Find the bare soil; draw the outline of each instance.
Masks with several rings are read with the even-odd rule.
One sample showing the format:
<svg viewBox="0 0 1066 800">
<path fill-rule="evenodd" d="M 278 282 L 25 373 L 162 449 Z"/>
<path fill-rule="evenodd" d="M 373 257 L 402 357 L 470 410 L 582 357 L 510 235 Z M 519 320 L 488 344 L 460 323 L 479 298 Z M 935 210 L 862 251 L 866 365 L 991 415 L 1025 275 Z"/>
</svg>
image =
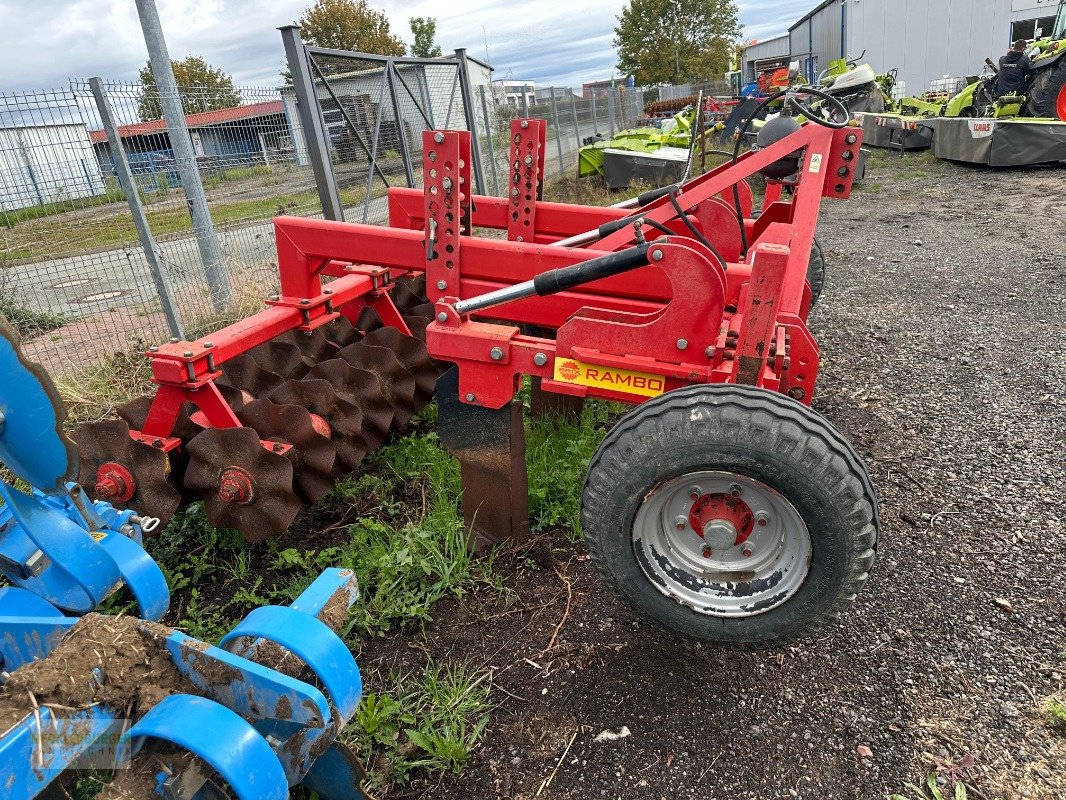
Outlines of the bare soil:
<svg viewBox="0 0 1066 800">
<path fill-rule="evenodd" d="M 936 162 L 927 157 L 876 157 L 866 184 L 847 202 L 826 202 L 819 234 L 827 251 L 828 287 L 811 321 L 825 358 L 815 405 L 854 442 L 866 460 L 880 495 L 883 526 L 879 562 L 850 613 L 818 639 L 782 649 L 747 652 L 679 644 L 632 618 L 598 581 L 583 550 L 547 538 L 505 564 L 521 602 L 510 609 L 475 602 L 436 609 L 424 643 L 416 635 L 369 646 L 360 660 L 364 665 L 413 667 L 431 658 L 491 671 L 498 707 L 483 743 L 462 775 L 416 782 L 392 796 L 435 798 L 818 798 L 881 799 L 934 771 L 945 785 L 961 778 L 976 798 L 1047 800 L 1066 797 L 1066 738 L 1053 735 L 1041 720 L 1041 701 L 1066 687 L 1066 528 L 1061 500 L 1066 488 L 1062 452 L 1066 403 L 1066 240 L 1056 199 L 1066 169 L 998 172 Z"/>
</svg>

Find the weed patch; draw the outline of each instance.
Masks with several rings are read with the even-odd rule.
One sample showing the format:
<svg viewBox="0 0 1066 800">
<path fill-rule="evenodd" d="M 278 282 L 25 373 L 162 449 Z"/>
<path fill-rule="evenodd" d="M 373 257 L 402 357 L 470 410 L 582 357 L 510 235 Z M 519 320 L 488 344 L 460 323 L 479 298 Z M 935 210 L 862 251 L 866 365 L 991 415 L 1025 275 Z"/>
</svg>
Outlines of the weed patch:
<svg viewBox="0 0 1066 800">
<path fill-rule="evenodd" d="M 481 738 L 489 718 L 490 706 L 486 672 L 476 676 L 462 669 L 430 664 L 420 674 L 388 676 L 386 690 L 365 695 L 345 735 L 358 746 L 359 751 L 371 754 L 371 777 L 375 785 L 406 781 L 415 769 L 457 773 L 464 768 L 472 751 Z"/>
</svg>

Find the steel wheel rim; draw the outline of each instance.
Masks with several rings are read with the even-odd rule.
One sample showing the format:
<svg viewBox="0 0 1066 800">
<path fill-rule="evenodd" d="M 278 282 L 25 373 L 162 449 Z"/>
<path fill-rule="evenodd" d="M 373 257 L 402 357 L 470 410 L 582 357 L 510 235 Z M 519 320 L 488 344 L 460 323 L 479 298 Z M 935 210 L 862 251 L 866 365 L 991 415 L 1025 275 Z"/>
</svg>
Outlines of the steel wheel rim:
<svg viewBox="0 0 1066 800">
<path fill-rule="evenodd" d="M 661 593 L 701 615 L 728 618 L 747 618 L 771 611 L 795 596 L 809 575 L 812 552 L 811 537 L 801 515 L 786 497 L 757 479 L 722 471 L 701 471 L 683 475 L 658 485 L 645 498 L 635 516 L 630 535 L 636 559 L 648 581 Z M 736 491 L 754 519 L 747 537 L 735 524 L 733 529 L 742 541 L 731 546 L 712 547 L 710 557 L 705 554 L 709 542 L 692 528 L 691 513 L 699 498 L 729 496 Z M 725 530 L 717 520 L 718 537 Z"/>
</svg>

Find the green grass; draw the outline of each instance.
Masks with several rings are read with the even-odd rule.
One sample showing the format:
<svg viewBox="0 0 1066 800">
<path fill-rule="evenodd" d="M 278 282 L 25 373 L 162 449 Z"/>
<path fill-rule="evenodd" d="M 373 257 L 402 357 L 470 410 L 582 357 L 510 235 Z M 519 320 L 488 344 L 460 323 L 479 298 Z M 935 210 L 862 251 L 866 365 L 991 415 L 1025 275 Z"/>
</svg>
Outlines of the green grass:
<svg viewBox="0 0 1066 800">
<path fill-rule="evenodd" d="M 1066 736 L 1066 704 L 1058 700 L 1050 699 L 1042 705 L 1041 712 L 1045 725 L 1055 733 L 1061 736 Z"/>
<path fill-rule="evenodd" d="M 68 322 L 68 318 L 61 314 L 47 311 L 42 311 L 29 308 L 23 305 L 13 296 L 4 293 L 0 289 L 0 315 L 8 320 L 25 340 L 30 338 L 61 327 Z"/>
<path fill-rule="evenodd" d="M 461 668 L 443 667 L 430 662 L 420 673 L 403 675 L 389 674 L 386 687 L 364 695 L 353 721 L 342 734 L 360 753 L 369 755 L 371 780 L 374 786 L 406 782 L 415 770 L 458 773 L 464 768 L 474 748 L 481 738 L 488 721 L 491 708 L 487 673 L 476 676 Z"/>
<path fill-rule="evenodd" d="M 83 218 L 69 218 L 59 215 L 20 221 L 0 237 L 0 258 L 10 261 L 59 258 L 139 242 L 132 217 L 125 204 L 105 208 L 103 213 Z M 210 202 L 211 215 L 216 227 L 270 219 L 280 215 L 312 212 L 319 208 L 319 198 L 316 192 L 307 191 L 244 199 Z M 185 205 L 176 203 L 166 208 L 148 208 L 145 213 L 154 236 L 165 237 L 193 231 L 191 218 Z M 342 203 L 354 206 L 362 201 L 365 192 L 360 187 L 341 190 Z"/>
<path fill-rule="evenodd" d="M 932 772 L 927 775 L 925 785 L 905 784 L 909 794 L 893 794 L 889 796 L 889 800 L 968 800 L 968 791 L 966 785 L 961 781 L 955 781 L 952 789 L 941 788 L 937 782 L 937 772 Z"/>
<path fill-rule="evenodd" d="M 561 528 L 573 542 L 581 536 L 580 506 L 585 474 L 590 459 L 606 434 L 608 423 L 619 415 L 614 405 L 595 401 L 586 401 L 580 418 L 573 420 L 552 416 L 527 422 L 526 440 L 530 519 L 531 531 L 540 532 Z"/>
</svg>

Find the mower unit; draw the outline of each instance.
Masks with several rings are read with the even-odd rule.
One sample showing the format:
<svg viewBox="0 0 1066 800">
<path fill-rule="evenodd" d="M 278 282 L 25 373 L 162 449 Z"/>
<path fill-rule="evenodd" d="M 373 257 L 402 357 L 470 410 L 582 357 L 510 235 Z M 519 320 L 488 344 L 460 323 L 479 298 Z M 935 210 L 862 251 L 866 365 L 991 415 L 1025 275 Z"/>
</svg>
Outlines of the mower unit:
<svg viewBox="0 0 1066 800">
<path fill-rule="evenodd" d="M 361 693 L 360 673 L 350 652 L 336 633 L 359 592 L 351 570 L 327 569 L 291 606 L 256 608 L 215 647 L 153 622 L 165 614 L 170 596 L 161 570 L 140 546 L 141 534 L 155 530 L 159 519 L 117 510 L 103 501 L 90 502 L 76 484 L 68 483 L 78 453 L 62 431 L 65 411 L 47 374 L 21 356 L 16 332 L 0 318 L 0 462 L 32 489 L 27 493 L 0 481 L 0 571 L 12 585 L 0 588 L 0 779 L 5 799 L 37 798 L 70 767 L 115 770 L 108 796 L 200 800 L 288 798 L 290 787 L 300 782 L 329 800 L 360 800 L 358 763 L 335 736 L 354 712 Z M 141 618 L 95 614 L 94 608 L 123 586 L 132 594 Z"/>
<path fill-rule="evenodd" d="M 390 189 L 388 227 L 289 217 L 275 219 L 281 289 L 268 310 L 197 341 L 165 344 L 149 352 L 158 393 L 122 410 L 123 421 L 82 426 L 80 481 L 92 496 L 167 518 L 181 502 L 202 498 L 211 523 L 238 528 L 251 541 L 277 534 L 290 524 L 302 504 L 313 502 L 437 393 L 440 437 L 462 465 L 464 513 L 476 547 L 529 536 L 522 403 L 516 398 L 526 376 L 533 380 L 533 404 L 571 411 L 588 396 L 637 406 L 612 429 L 588 469 L 581 517 L 589 548 L 607 582 L 642 614 L 681 634 L 717 641 L 785 640 L 822 626 L 852 600 L 872 567 L 877 533 L 877 501 L 860 457 L 839 433 L 811 409 L 820 355 L 806 322 L 813 298 L 807 275 L 821 199 L 849 196 L 863 136 L 837 101 L 808 88 L 788 91 L 786 100 L 813 121 L 791 127 L 707 174 L 606 209 L 542 201 L 546 124 L 536 118 L 512 122 L 507 198 L 470 195 L 471 134 L 457 130 L 424 133 L 424 189 Z M 794 100 L 803 91 L 840 106 L 844 119 L 833 122 Z M 748 178 L 760 173 L 768 179 L 762 211 L 756 214 Z M 484 228 L 507 237 L 475 235 Z"/>
</svg>

